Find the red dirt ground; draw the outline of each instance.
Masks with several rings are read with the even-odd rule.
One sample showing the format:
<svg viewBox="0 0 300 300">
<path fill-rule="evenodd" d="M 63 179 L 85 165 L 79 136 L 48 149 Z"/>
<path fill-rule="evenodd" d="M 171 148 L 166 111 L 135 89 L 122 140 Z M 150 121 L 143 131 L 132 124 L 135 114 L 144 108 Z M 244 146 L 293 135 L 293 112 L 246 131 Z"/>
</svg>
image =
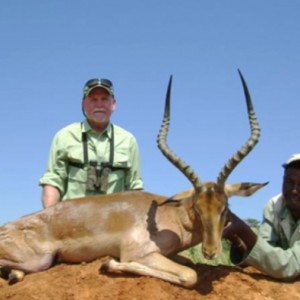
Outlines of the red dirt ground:
<svg viewBox="0 0 300 300">
<path fill-rule="evenodd" d="M 73 265 L 59 264 L 46 271 L 38 273 L 27 275 L 23 281 L 14 285 L 9 286 L 5 280 L 0 279 L 0 299 L 27 300 L 90 300 L 103 299 L 108 300 L 112 299 L 133 300 L 161 300 L 165 299 L 170 300 L 224 299 L 255 300 L 265 299 L 288 300 L 300 299 L 300 280 L 289 283 L 280 282 L 264 275 L 250 267 L 243 269 L 237 267 L 223 266 L 211 266 L 200 264 L 195 265 L 194 268 L 198 274 L 198 282 L 195 289 L 189 290 L 155 278 L 135 276 L 126 274 L 99 274 L 98 269 L 104 260 L 100 259 L 87 264 Z"/>
</svg>

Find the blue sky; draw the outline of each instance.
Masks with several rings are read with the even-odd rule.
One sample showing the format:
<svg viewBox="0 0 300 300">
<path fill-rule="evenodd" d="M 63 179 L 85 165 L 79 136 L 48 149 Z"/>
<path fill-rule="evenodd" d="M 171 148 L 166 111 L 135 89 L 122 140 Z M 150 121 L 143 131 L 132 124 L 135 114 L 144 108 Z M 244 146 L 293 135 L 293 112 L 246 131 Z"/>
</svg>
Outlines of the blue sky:
<svg viewBox="0 0 300 300">
<path fill-rule="evenodd" d="M 247 181 L 258 182 L 270 181 L 269 185 L 249 198 L 233 198 L 229 200 L 231 209 L 241 217 L 261 220 L 262 210 L 268 199 L 280 192 L 283 172 L 281 165 L 291 154 L 299 152 L 300 71 L 300 21 L 299 16 L 300 4 L 298 0 L 281 1 L 277 0 L 227 0 L 189 0 L 185 1 L 169 0 L 140 1 L 92 0 L 62 1 L 13 0 L 2 2 L 0 13 L 0 74 L 1 119 L 2 123 L 0 156 L 1 160 L 0 187 L 2 193 L 0 216 L 0 224 L 7 222 L 41 209 L 39 179 L 45 170 L 50 146 L 53 136 L 59 129 L 69 124 L 84 119 L 80 110 L 83 84 L 89 79 L 96 77 L 109 78 L 114 82 L 117 101 L 117 110 L 113 116 L 112 121 L 132 132 L 139 141 L 142 164 L 142 172 L 146 190 L 159 194 L 172 195 L 191 186 L 182 174 L 164 158 L 157 148 L 156 139 L 162 117 L 165 94 L 169 76 L 173 74 L 171 123 L 168 145 L 195 170 L 203 181 L 214 181 L 225 162 L 245 143 L 249 136 L 249 129 L 243 92 L 237 69 L 241 70 L 248 84 L 262 132 L 259 144 L 228 178 L 228 183 Z"/>
</svg>

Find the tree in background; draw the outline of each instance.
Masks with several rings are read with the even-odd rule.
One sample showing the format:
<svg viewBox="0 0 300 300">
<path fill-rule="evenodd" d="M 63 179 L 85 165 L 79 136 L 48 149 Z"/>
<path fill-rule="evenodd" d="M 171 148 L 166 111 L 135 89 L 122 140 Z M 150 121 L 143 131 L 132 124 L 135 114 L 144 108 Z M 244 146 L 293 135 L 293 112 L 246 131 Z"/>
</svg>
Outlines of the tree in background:
<svg viewBox="0 0 300 300">
<path fill-rule="evenodd" d="M 257 233 L 261 224 L 261 222 L 255 219 L 249 218 L 245 220 L 244 221 Z"/>
</svg>

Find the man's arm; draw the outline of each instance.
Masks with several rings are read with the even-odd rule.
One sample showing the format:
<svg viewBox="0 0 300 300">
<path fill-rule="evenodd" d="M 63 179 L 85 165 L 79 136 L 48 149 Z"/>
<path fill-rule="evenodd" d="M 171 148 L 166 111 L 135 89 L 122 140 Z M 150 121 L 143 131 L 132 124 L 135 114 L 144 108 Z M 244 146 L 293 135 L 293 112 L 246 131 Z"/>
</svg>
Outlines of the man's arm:
<svg viewBox="0 0 300 300">
<path fill-rule="evenodd" d="M 141 176 L 141 175 L 139 148 L 136 140 L 133 136 L 130 141 L 130 145 L 129 149 L 130 149 L 129 153 L 130 153 L 129 157 L 131 166 L 130 170 L 127 172 L 125 182 L 126 190 L 142 190 L 143 188 L 143 182 Z"/>
<path fill-rule="evenodd" d="M 42 176 L 39 181 L 39 185 L 43 187 L 41 199 L 44 209 L 55 204 L 61 200 L 66 191 L 65 190 L 66 186 L 68 165 L 66 161 L 66 153 L 68 137 L 66 134 L 61 137 L 62 131 L 55 135 L 51 144 L 47 166 L 46 172 Z"/>
<path fill-rule="evenodd" d="M 295 242 L 291 248 L 285 250 L 279 247 L 275 247 L 270 244 L 262 237 L 258 237 L 246 223 L 230 212 L 229 218 L 231 223 L 224 231 L 223 237 L 229 239 L 232 243 L 231 253 L 230 254 L 232 262 L 236 264 L 250 265 L 267 274 L 275 278 L 284 279 L 292 279 L 300 275 L 300 241 Z"/>
<path fill-rule="evenodd" d="M 42 203 L 44 208 L 47 208 L 56 204 L 60 201 L 60 194 L 59 190 L 55 187 L 50 185 L 43 185 L 42 198 Z"/>
</svg>

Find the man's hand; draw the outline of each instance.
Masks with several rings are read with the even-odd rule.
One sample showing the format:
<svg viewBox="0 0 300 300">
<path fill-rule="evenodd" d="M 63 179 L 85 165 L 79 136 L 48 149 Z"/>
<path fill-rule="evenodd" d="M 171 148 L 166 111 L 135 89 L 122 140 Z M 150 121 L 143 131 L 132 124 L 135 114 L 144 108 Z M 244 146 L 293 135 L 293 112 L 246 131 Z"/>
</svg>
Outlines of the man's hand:
<svg viewBox="0 0 300 300">
<path fill-rule="evenodd" d="M 228 221 L 229 221 L 223 232 L 223 238 L 225 238 L 231 241 L 233 247 L 240 249 L 244 251 L 249 250 L 251 250 L 255 244 L 257 240 L 257 236 L 256 235 L 253 231 L 250 226 L 249 226 L 242 220 L 237 216 L 234 214 L 229 210 L 228 213 Z"/>
</svg>

